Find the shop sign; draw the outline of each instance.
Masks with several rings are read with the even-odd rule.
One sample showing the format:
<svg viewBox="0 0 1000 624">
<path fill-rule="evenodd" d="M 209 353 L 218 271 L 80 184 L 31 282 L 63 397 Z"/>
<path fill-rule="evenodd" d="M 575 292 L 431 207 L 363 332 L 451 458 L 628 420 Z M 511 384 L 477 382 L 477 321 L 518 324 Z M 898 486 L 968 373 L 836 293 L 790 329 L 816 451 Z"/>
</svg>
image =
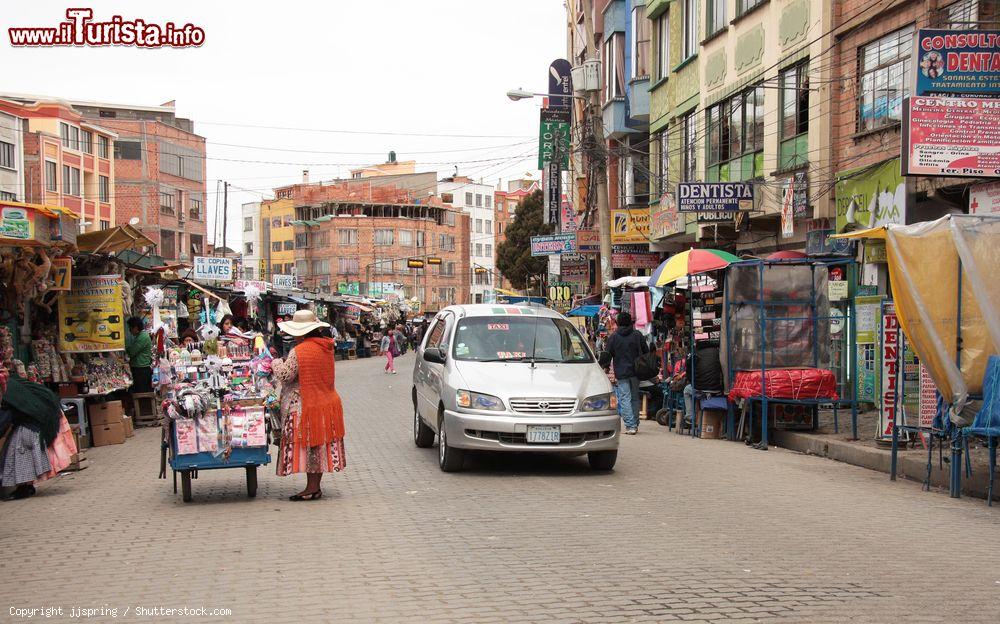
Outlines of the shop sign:
<svg viewBox="0 0 1000 624">
<path fill-rule="evenodd" d="M 647 245 L 630 244 L 625 245 L 614 245 L 612 248 L 612 268 L 621 269 L 655 269 L 660 263 L 660 258 L 658 253 L 649 251 Z"/>
<path fill-rule="evenodd" d="M 690 182 L 682 182 L 678 184 L 677 199 L 677 206 L 680 213 L 749 211 L 753 209 L 754 194 L 752 184 L 748 182 L 716 182 L 712 183 Z"/>
<path fill-rule="evenodd" d="M 538 163 L 537 169 L 545 170 L 547 164 L 552 162 L 557 152 L 560 157 L 556 171 L 569 169 L 570 140 L 570 121 L 562 119 L 565 115 L 563 111 L 556 109 L 540 109 Z"/>
<path fill-rule="evenodd" d="M 71 291 L 59 293 L 58 305 L 59 321 L 59 347 L 62 352 L 70 353 L 116 351 L 124 350 L 125 345 L 122 277 L 118 275 L 97 276 L 73 278 Z"/>
<path fill-rule="evenodd" d="M 561 257 L 561 276 L 563 280 L 574 282 L 589 282 L 589 260 L 586 256 L 579 254 L 563 254 Z"/>
<path fill-rule="evenodd" d="M 555 254 L 570 253 L 574 253 L 577 251 L 576 244 L 576 233 L 535 236 L 531 236 L 531 256 L 546 256 Z"/>
<path fill-rule="evenodd" d="M 716 224 L 720 223 L 733 222 L 739 213 L 735 212 L 699 212 L 697 215 L 697 222 L 700 224 Z"/>
<path fill-rule="evenodd" d="M 560 216 L 560 233 L 572 233 L 577 231 L 579 226 L 577 215 L 570 202 L 563 201 L 561 205 Z"/>
<path fill-rule="evenodd" d="M 560 113 L 562 121 L 571 122 L 571 105 L 573 90 L 570 61 L 563 59 L 556 59 L 550 65 L 548 71 L 548 79 L 549 109 Z"/>
<path fill-rule="evenodd" d="M 360 295 L 360 282 L 354 281 L 352 282 L 339 282 L 337 286 L 337 291 L 339 294 Z"/>
<path fill-rule="evenodd" d="M 555 302 L 568 302 L 572 300 L 573 293 L 571 285 L 566 283 L 557 283 L 549 285 L 549 300 Z"/>
<path fill-rule="evenodd" d="M 926 366 L 921 363 L 919 366 L 919 426 L 925 428 L 932 428 L 937 410 L 937 388 Z"/>
<path fill-rule="evenodd" d="M 585 254 L 595 254 L 600 253 L 600 236 L 599 231 L 591 229 L 578 229 L 575 233 L 576 237 L 578 253 Z"/>
<path fill-rule="evenodd" d="M 1000 94 L 1000 31 L 954 30 L 920 29 L 917 36 L 918 70 L 916 74 L 916 95 L 968 95 L 991 96 Z"/>
<path fill-rule="evenodd" d="M 887 263 L 887 250 L 885 240 L 876 240 L 873 239 L 864 241 L 864 263 Z"/>
<path fill-rule="evenodd" d="M 230 258 L 210 256 L 195 256 L 194 261 L 193 277 L 195 280 L 212 281 L 230 281 L 234 278 L 233 269 L 233 264 Z"/>
<path fill-rule="evenodd" d="M 293 289 L 296 287 L 296 281 L 295 276 L 284 274 L 273 274 L 271 277 L 271 283 L 274 288 Z"/>
<path fill-rule="evenodd" d="M 876 341 L 876 333 L 878 328 L 879 314 L 883 296 L 860 296 L 855 298 L 856 326 L 856 340 L 857 344 L 874 344 Z"/>
<path fill-rule="evenodd" d="M 545 185 L 544 193 L 545 201 L 545 207 L 543 215 L 545 224 L 558 224 L 562 197 L 562 191 L 561 187 L 562 179 L 561 173 L 558 167 L 549 163 L 544 167 Z"/>
<path fill-rule="evenodd" d="M 895 158 L 873 168 L 859 168 L 839 173 L 836 185 L 836 202 L 837 210 L 836 229 L 839 234 L 850 224 L 859 229 L 891 224 L 906 224 L 906 183 L 900 172 L 900 160 Z M 832 242 L 844 239 L 832 239 Z"/>
<path fill-rule="evenodd" d="M 845 280 L 834 281 L 828 281 L 828 297 L 830 301 L 841 301 L 847 299 L 849 295 L 849 282 Z"/>
<path fill-rule="evenodd" d="M 548 274 L 552 276 L 559 276 L 561 269 L 561 261 L 560 263 L 561 255 L 559 254 L 552 254 L 547 257 L 548 261 Z"/>
<path fill-rule="evenodd" d="M 910 97 L 904 106 L 902 164 L 902 175 L 1000 177 L 1000 100 L 991 99 L 931 97 Z"/>
<path fill-rule="evenodd" d="M 901 351 L 899 324 L 894 309 L 894 303 L 890 301 L 882 303 L 882 316 L 880 350 L 881 360 L 881 379 L 879 396 L 880 400 L 878 439 L 891 439 L 895 424 L 898 407 L 896 403 L 897 393 L 897 374 L 901 359 L 900 355 Z"/>
<path fill-rule="evenodd" d="M 53 285 L 48 289 L 54 291 L 68 291 L 71 289 L 72 267 L 72 258 L 68 257 L 58 257 L 52 259 L 51 276 L 53 280 Z"/>
<path fill-rule="evenodd" d="M 277 303 L 277 313 L 279 316 L 292 315 L 297 311 L 297 304 L 293 303 Z"/>
<path fill-rule="evenodd" d="M 794 183 L 790 180 L 786 180 L 783 185 L 782 200 L 780 212 L 780 221 L 782 238 L 792 238 L 794 235 L 794 200 L 795 190 Z"/>
<path fill-rule="evenodd" d="M 235 291 L 245 291 L 249 286 L 253 286 L 263 293 L 267 292 L 270 288 L 270 284 L 264 281 L 256 280 L 247 280 L 241 279 L 235 281 L 233 287 Z"/>
<path fill-rule="evenodd" d="M 648 208 L 637 208 L 633 209 L 618 209 L 610 211 L 612 224 L 611 239 L 613 244 L 648 243 L 650 239 L 650 212 Z"/>
<path fill-rule="evenodd" d="M 0 204 L 0 240 L 13 241 L 29 241 L 35 238 L 36 219 L 38 219 L 37 210 L 24 206 Z"/>
<path fill-rule="evenodd" d="M 686 228 L 686 219 L 678 213 L 674 193 L 666 193 L 661 196 L 658 206 L 650 209 L 650 235 L 652 239 L 656 240 L 684 232 Z"/>
<path fill-rule="evenodd" d="M 969 188 L 969 214 L 993 214 L 1000 213 L 1000 182 L 976 185 Z"/>
</svg>

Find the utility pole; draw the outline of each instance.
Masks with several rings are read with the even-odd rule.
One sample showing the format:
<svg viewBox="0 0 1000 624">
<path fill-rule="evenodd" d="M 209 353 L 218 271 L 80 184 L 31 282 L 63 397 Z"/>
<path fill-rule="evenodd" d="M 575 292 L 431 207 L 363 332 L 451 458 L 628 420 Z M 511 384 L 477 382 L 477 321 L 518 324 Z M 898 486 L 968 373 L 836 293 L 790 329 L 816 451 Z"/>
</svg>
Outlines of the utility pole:
<svg viewBox="0 0 1000 624">
<path fill-rule="evenodd" d="M 224 182 L 223 185 L 224 192 L 223 193 L 223 225 L 222 248 L 224 251 L 226 247 L 226 243 L 228 208 L 228 182 Z M 216 255 L 218 255 L 218 249 L 216 249 Z"/>
<path fill-rule="evenodd" d="M 600 244 L 600 264 L 601 288 L 612 279 L 611 255 L 612 255 L 610 213 L 607 182 L 607 159 L 602 157 L 598 161 L 599 165 L 596 170 L 597 215 Z M 600 114 L 599 90 L 590 92 L 590 100 L 586 116 L 592 127 L 593 137 L 597 150 L 605 150 L 605 141 L 602 120 Z M 582 0 L 584 15 L 587 57 L 591 59 L 597 59 L 594 37 L 594 26 L 592 17 L 593 0 Z"/>
</svg>

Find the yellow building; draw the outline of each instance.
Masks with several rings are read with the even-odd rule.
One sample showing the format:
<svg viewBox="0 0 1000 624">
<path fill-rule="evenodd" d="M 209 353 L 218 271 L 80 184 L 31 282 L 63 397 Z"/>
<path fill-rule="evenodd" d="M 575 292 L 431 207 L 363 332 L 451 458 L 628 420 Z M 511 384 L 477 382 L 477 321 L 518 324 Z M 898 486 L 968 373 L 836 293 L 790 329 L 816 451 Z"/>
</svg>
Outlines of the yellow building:
<svg viewBox="0 0 1000 624">
<path fill-rule="evenodd" d="M 290 221 L 295 220 L 294 211 L 295 202 L 288 198 L 261 201 L 260 237 L 261 235 L 260 279 L 269 281 L 274 274 L 293 275 L 295 265 L 295 251 L 294 228 Z"/>
</svg>

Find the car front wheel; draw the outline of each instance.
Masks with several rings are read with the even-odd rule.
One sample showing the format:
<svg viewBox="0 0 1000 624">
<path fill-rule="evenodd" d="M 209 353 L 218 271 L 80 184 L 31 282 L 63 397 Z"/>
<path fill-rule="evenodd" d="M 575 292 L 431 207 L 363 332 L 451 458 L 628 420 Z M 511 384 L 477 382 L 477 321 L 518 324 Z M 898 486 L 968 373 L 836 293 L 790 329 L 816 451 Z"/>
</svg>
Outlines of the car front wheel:
<svg viewBox="0 0 1000 624">
<path fill-rule="evenodd" d="M 609 471 L 613 470 L 617 459 L 618 450 L 611 450 L 607 451 L 593 451 L 588 453 L 588 460 L 591 468 L 596 471 Z"/>
<path fill-rule="evenodd" d="M 428 448 L 432 446 L 434 441 L 434 431 L 423 422 L 419 414 L 418 410 L 414 408 L 413 432 L 415 445 L 420 448 Z"/>
<path fill-rule="evenodd" d="M 464 450 L 452 447 L 448 444 L 445 424 L 443 418 L 439 421 L 438 436 L 439 462 L 440 469 L 445 472 L 456 472 L 462 469 L 464 461 Z"/>
</svg>

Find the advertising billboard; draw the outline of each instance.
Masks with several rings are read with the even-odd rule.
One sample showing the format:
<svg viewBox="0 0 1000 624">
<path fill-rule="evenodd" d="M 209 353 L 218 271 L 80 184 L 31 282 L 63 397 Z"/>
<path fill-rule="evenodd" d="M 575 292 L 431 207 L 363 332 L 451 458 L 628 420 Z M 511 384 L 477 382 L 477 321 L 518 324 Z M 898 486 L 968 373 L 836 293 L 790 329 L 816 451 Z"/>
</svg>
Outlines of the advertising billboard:
<svg viewBox="0 0 1000 624">
<path fill-rule="evenodd" d="M 677 197 L 677 208 L 680 213 L 715 212 L 728 212 L 749 211 L 753 210 L 753 185 L 748 182 L 682 182 L 678 184 Z"/>
<path fill-rule="evenodd" d="M 902 157 L 902 175 L 1000 177 L 1000 100 L 993 99 L 931 97 L 910 97 L 904 106 Z"/>
<path fill-rule="evenodd" d="M 577 251 L 576 244 L 576 233 L 535 236 L 531 236 L 531 256 L 546 256 L 555 254 L 572 253 Z"/>
<path fill-rule="evenodd" d="M 650 212 L 648 208 L 635 208 L 633 209 L 616 209 L 611 211 L 612 230 L 611 237 L 613 244 L 644 243 L 649 242 L 650 228 Z"/>
<path fill-rule="evenodd" d="M 920 29 L 917 38 L 917 56 L 916 87 L 915 92 L 916 96 L 937 95 L 1000 96 L 1000 31 L 954 30 Z"/>
</svg>

